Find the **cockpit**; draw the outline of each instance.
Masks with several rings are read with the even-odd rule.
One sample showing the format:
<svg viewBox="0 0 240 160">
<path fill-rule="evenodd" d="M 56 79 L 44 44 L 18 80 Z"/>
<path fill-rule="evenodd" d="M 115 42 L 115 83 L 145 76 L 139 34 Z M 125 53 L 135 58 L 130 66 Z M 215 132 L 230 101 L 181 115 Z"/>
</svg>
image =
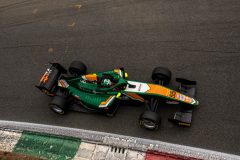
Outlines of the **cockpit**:
<svg viewBox="0 0 240 160">
<path fill-rule="evenodd" d="M 123 71 L 114 69 L 110 71 L 84 75 L 72 81 L 75 86 L 76 87 L 81 90 L 83 90 L 89 92 L 96 92 L 94 93 L 101 92 L 116 92 L 125 89 L 127 85 L 126 77 L 124 75 L 124 77 L 122 76 L 123 74 L 128 75 L 123 72 Z"/>
</svg>

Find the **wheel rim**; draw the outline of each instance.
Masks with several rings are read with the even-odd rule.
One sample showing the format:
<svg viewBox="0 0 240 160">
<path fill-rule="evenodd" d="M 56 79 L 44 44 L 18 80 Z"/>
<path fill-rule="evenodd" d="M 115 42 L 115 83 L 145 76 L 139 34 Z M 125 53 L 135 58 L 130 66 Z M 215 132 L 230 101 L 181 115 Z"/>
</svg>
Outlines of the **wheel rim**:
<svg viewBox="0 0 240 160">
<path fill-rule="evenodd" d="M 53 111 L 59 114 L 64 114 L 64 111 L 59 107 L 55 105 L 52 105 L 51 108 Z"/>
<path fill-rule="evenodd" d="M 150 129 L 154 129 L 157 128 L 157 127 L 156 123 L 150 120 L 146 119 L 145 119 L 143 120 L 142 121 L 142 125 L 146 128 Z"/>
</svg>

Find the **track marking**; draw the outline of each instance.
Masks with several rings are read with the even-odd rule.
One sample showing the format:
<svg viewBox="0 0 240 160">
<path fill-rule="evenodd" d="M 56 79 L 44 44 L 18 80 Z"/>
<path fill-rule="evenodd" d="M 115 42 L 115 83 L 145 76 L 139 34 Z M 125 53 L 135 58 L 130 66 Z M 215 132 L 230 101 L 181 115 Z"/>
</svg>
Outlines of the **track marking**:
<svg viewBox="0 0 240 160">
<path fill-rule="evenodd" d="M 38 10 L 39 9 L 34 9 L 32 12 L 32 14 L 37 14 Z"/>
<path fill-rule="evenodd" d="M 74 27 L 76 24 L 76 22 L 73 22 L 67 25 L 70 27 Z"/>
<path fill-rule="evenodd" d="M 54 49 L 52 48 L 48 48 L 48 53 L 53 53 Z"/>
<path fill-rule="evenodd" d="M 81 4 L 77 4 L 75 5 L 70 5 L 69 7 L 77 9 L 79 9 L 83 6 Z"/>
</svg>

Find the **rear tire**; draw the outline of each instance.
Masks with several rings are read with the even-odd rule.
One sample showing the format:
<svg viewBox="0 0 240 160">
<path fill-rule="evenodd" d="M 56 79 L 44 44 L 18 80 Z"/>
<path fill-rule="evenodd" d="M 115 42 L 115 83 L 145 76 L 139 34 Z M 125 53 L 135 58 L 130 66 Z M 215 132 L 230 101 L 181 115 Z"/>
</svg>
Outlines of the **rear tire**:
<svg viewBox="0 0 240 160">
<path fill-rule="evenodd" d="M 87 68 L 85 64 L 79 61 L 74 61 L 72 62 L 71 63 L 69 69 L 68 68 L 69 73 L 75 77 L 79 77 L 78 76 L 86 74 L 86 72 Z"/>
<path fill-rule="evenodd" d="M 61 115 L 65 114 L 67 110 L 68 100 L 64 98 L 59 96 L 55 96 L 54 98 L 53 96 L 53 99 L 51 103 L 49 103 L 49 105 L 52 111 L 58 114 L 62 114 Z"/>
<path fill-rule="evenodd" d="M 151 130 L 158 130 L 159 127 L 161 122 L 161 117 L 155 112 L 153 112 L 149 110 L 146 111 L 142 114 L 140 115 L 139 122 L 141 127 Z"/>
<path fill-rule="evenodd" d="M 163 82 L 163 84 L 169 84 L 170 80 L 171 82 L 171 77 L 172 73 L 171 72 L 168 68 L 161 67 L 158 67 L 154 68 L 154 69 L 152 73 L 152 80 L 155 82 Z"/>
</svg>

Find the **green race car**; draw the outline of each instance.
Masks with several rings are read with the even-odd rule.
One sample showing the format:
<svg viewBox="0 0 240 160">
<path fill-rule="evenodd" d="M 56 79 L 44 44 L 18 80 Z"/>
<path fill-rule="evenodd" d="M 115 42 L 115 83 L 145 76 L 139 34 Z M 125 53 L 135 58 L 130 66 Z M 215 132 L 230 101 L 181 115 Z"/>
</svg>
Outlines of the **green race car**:
<svg viewBox="0 0 240 160">
<path fill-rule="evenodd" d="M 139 121 L 140 125 L 148 129 L 155 130 L 159 127 L 161 119 L 157 111 L 159 104 L 163 102 L 170 105 L 174 104 L 183 106 L 184 110 L 175 113 L 173 117 L 168 120 L 180 126 L 191 126 L 192 111 L 195 106 L 199 105 L 199 102 L 194 98 L 196 82 L 178 78 L 177 80 L 180 84 L 179 89 L 175 90 L 168 87 L 168 85 L 171 79 L 171 72 L 167 68 L 157 67 L 153 70 L 152 77 L 153 83 L 147 83 L 129 80 L 128 79 L 128 75 L 123 68 L 116 69 L 108 71 L 88 74 L 86 72 L 87 68 L 85 64 L 79 61 L 73 61 L 67 71 L 64 67 L 57 63 L 51 63 L 51 65 L 46 71 L 40 80 L 40 84 L 35 86 L 48 95 L 53 97 L 52 101 L 49 105 L 53 111 L 59 114 L 64 114 L 69 110 L 73 110 L 83 112 L 97 112 L 112 116 L 113 116 L 121 101 L 128 101 L 132 100 L 141 102 L 147 104 L 147 110 L 140 116 Z"/>
</svg>

